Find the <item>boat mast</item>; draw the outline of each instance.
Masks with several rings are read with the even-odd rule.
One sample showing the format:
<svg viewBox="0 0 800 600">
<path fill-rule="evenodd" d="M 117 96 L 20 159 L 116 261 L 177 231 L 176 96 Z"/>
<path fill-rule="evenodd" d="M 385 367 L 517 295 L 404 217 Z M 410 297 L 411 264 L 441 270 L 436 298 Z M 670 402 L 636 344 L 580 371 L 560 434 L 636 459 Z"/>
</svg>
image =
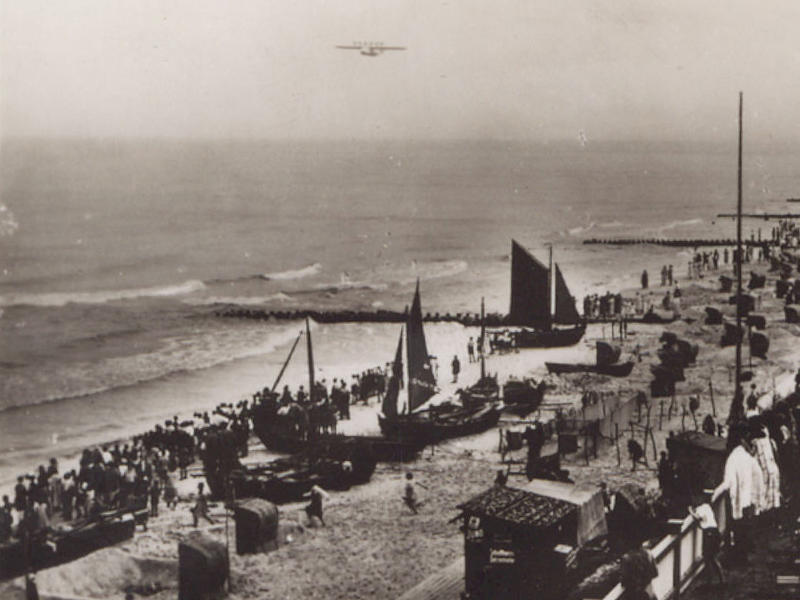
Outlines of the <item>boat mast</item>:
<svg viewBox="0 0 800 600">
<path fill-rule="evenodd" d="M 309 376 L 309 402 L 314 403 L 314 365 L 311 334 L 310 333 L 309 318 L 306 317 L 307 352 Z"/>
<path fill-rule="evenodd" d="M 553 248 L 552 244 L 548 244 L 549 250 L 549 265 L 548 288 L 549 316 L 548 329 L 552 328 L 555 311 L 555 276 L 553 260 Z"/>
<path fill-rule="evenodd" d="M 274 392 L 278 385 L 288 365 L 303 333 L 302 329 L 298 335 L 282 367 L 271 388 L 271 392 Z"/>
<path fill-rule="evenodd" d="M 737 190 L 737 241 L 735 266 L 737 279 L 736 315 L 737 337 L 735 360 L 735 389 L 733 401 L 729 416 L 731 423 L 740 420 L 743 410 L 743 392 L 741 388 L 742 350 L 742 337 L 741 333 L 742 319 L 742 207 L 742 156 L 743 134 L 743 94 L 740 90 L 739 97 L 739 116 L 738 149 Z"/>
<path fill-rule="evenodd" d="M 481 380 L 483 380 L 485 376 L 485 358 L 484 354 L 485 334 L 485 318 L 484 299 L 482 296 L 481 305 L 481 332 L 480 337 L 479 350 L 481 365 Z"/>
</svg>

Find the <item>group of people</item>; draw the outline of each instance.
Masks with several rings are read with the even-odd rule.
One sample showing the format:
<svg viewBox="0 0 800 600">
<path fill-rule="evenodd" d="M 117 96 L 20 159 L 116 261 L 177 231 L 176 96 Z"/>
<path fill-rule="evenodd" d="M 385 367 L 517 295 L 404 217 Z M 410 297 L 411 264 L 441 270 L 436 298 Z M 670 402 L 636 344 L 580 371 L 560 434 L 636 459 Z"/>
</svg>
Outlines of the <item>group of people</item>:
<svg viewBox="0 0 800 600">
<path fill-rule="evenodd" d="M 614 294 L 607 292 L 603 295 L 595 294 L 585 296 L 583 302 L 583 314 L 585 318 L 604 318 L 622 315 L 624 310 L 624 304 L 622 295 L 620 293 Z"/>
<path fill-rule="evenodd" d="M 179 501 L 172 474 L 182 479 L 188 478 L 188 466 L 206 451 L 205 440 L 209 432 L 222 428 L 233 431 L 245 453 L 250 429 L 251 408 L 246 400 L 236 404 L 222 403 L 211 413 L 223 417 L 220 423 L 212 424 L 209 412 L 195 413 L 195 419 L 180 422 L 176 416 L 133 438 L 129 443 L 115 443 L 84 449 L 76 468 L 62 470 L 56 458 L 51 458 L 48 465 L 39 465 L 37 472 L 18 476 L 12 499 L 4 494 L 0 508 L 0 543 L 43 534 L 57 524 L 69 524 L 95 519 L 100 513 L 117 510 L 148 510 L 150 516 L 157 516 L 161 502 L 174 509 Z"/>
</svg>

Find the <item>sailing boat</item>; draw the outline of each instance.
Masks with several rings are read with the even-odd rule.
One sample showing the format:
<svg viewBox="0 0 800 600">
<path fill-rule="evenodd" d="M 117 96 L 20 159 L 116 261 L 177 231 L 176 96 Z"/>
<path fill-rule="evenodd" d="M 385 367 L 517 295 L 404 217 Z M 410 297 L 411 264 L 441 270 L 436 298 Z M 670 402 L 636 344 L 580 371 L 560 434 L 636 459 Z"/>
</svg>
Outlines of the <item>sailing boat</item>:
<svg viewBox="0 0 800 600">
<path fill-rule="evenodd" d="M 307 409 L 296 404 L 279 409 L 275 391 L 302 335 L 306 336 L 306 344 L 310 397 L 312 402 L 318 400 L 314 375 L 313 345 L 309 321 L 307 317 L 304 332 L 300 333 L 294 343 L 283 366 L 270 391 L 265 392 L 260 404 L 254 407 L 253 421 L 254 432 L 267 449 L 279 452 L 294 453 L 309 453 L 330 458 L 350 459 L 355 467 L 352 457 L 354 447 L 371 459 L 383 462 L 407 461 L 414 458 L 423 446 L 387 439 L 383 436 L 371 435 L 348 435 L 333 433 L 319 433 L 315 435 L 306 435 L 303 429 L 307 428 L 309 417 Z M 370 467 L 368 463 L 364 469 L 365 473 L 369 471 Z"/>
<path fill-rule="evenodd" d="M 514 337 L 517 347 L 560 347 L 574 345 L 584 336 L 586 325 L 577 312 L 574 299 L 571 295 L 558 265 L 553 263 L 551 246 L 549 268 L 541 263 L 516 241 L 512 239 L 511 276 L 511 293 L 510 310 L 505 324 L 522 327 L 519 331 L 514 332 Z M 555 327 L 555 325 L 567 325 L 571 327 Z"/>
<path fill-rule="evenodd" d="M 382 414 L 377 415 L 381 430 L 388 438 L 428 443 L 442 439 L 478 433 L 497 424 L 500 414 L 500 404 L 483 404 L 477 407 L 468 407 L 448 402 L 421 409 L 438 391 L 435 376 L 430 363 L 423 327 L 419 285 L 418 280 L 406 327 L 407 379 L 405 404 L 401 402 L 402 376 L 403 372 L 402 353 L 403 340 L 401 331 L 389 384 L 382 408 Z"/>
</svg>

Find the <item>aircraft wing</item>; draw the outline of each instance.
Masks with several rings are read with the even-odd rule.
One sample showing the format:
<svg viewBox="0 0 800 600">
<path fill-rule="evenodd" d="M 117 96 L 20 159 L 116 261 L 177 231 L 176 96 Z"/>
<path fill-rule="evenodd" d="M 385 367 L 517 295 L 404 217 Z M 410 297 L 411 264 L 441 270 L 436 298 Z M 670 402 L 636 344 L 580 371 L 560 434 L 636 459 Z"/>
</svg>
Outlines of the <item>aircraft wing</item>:
<svg viewBox="0 0 800 600">
<path fill-rule="evenodd" d="M 335 47 L 338 49 L 355 49 L 359 50 L 363 47 L 359 46 L 353 45 L 336 45 Z"/>
<path fill-rule="evenodd" d="M 405 50 L 406 48 L 407 47 L 393 46 L 381 46 L 374 48 L 377 50 L 385 51 L 386 50 Z"/>
</svg>

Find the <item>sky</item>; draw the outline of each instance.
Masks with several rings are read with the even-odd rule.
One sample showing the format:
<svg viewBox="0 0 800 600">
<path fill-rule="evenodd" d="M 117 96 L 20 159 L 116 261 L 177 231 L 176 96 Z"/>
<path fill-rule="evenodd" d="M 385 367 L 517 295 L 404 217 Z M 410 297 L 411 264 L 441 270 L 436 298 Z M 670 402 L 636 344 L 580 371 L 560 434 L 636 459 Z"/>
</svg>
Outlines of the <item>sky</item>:
<svg viewBox="0 0 800 600">
<path fill-rule="evenodd" d="M 744 91 L 746 126 L 757 140 L 800 141 L 797 97 L 800 90 L 800 45 L 797 41 L 800 2 L 735 0 L 447 0 L 335 0 L 23 0 L 7 0 L 0 5 L 0 136 L 17 136 L 384 139 L 389 138 L 435 139 L 613 140 L 644 139 L 729 141 L 735 137 L 738 91 Z M 373 40 L 408 48 L 373 58 L 334 47 L 358 40 Z"/>
</svg>

